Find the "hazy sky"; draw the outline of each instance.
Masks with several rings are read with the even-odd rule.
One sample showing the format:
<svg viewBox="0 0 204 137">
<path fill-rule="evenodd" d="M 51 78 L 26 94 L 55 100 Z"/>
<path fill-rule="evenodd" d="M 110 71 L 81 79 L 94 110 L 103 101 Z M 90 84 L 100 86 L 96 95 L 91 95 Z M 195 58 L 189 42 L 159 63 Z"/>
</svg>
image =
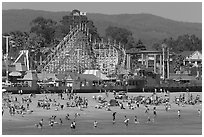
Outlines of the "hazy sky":
<svg viewBox="0 0 204 137">
<path fill-rule="evenodd" d="M 202 3 L 200 2 L 130 2 L 97 2 L 75 2 L 77 3 L 71 2 L 3 2 L 2 4 L 2 8 L 3 10 L 10 9 L 33 9 L 37 10 L 54 11 L 71 11 L 74 9 L 78 9 L 81 11 L 91 13 L 113 14 L 129 13 L 131 14 L 144 13 L 148 13 L 175 20 L 179 21 L 196 22 L 202 23 Z"/>
</svg>

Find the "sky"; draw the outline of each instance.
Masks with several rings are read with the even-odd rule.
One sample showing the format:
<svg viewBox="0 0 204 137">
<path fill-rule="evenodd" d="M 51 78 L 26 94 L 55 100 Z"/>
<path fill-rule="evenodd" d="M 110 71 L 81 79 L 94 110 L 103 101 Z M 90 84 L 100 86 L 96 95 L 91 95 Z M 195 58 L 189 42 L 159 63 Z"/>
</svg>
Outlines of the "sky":
<svg viewBox="0 0 204 137">
<path fill-rule="evenodd" d="M 14 9 L 32 9 L 36 10 L 55 11 L 72 11 L 73 9 L 77 9 L 83 12 L 92 13 L 113 14 L 133 14 L 144 13 L 148 13 L 166 18 L 178 21 L 191 22 L 202 23 L 202 2 L 3 2 L 2 4 L 2 8 L 3 10 Z"/>
</svg>

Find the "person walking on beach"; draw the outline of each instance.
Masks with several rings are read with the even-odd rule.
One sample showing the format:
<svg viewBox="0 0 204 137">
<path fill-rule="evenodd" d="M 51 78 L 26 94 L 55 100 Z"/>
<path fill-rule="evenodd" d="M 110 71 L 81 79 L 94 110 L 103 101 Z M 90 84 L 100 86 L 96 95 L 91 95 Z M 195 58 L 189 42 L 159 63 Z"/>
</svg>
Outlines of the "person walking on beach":
<svg viewBox="0 0 204 137">
<path fill-rule="evenodd" d="M 70 120 L 69 115 L 68 113 L 65 118 L 66 120 Z"/>
<path fill-rule="evenodd" d="M 115 118 L 116 112 L 113 112 L 112 116 L 113 114 L 113 124 L 115 124 Z"/>
<path fill-rule="evenodd" d="M 51 127 L 52 129 L 54 125 L 54 120 L 52 118 L 49 123 L 49 124 Z"/>
<path fill-rule="evenodd" d="M 135 116 L 134 121 L 135 124 L 138 124 L 139 122 L 137 116 Z"/>
<path fill-rule="evenodd" d="M 75 118 L 76 120 L 77 116 L 81 116 L 80 115 L 79 113 L 75 113 Z"/>
<path fill-rule="evenodd" d="M 145 106 L 146 108 L 145 113 L 148 113 L 149 109 L 147 105 Z"/>
<path fill-rule="evenodd" d="M 136 106 L 137 104 L 137 108 L 139 108 L 139 102 L 137 100 Z"/>
<path fill-rule="evenodd" d="M 29 111 L 29 103 L 27 103 L 27 108 Z"/>
<path fill-rule="evenodd" d="M 60 120 L 60 125 L 64 124 L 63 123 L 62 119 L 60 117 L 59 122 Z"/>
<path fill-rule="evenodd" d="M 128 125 L 129 119 L 125 116 L 125 118 L 124 122 L 127 127 Z"/>
<path fill-rule="evenodd" d="M 177 113 L 178 115 L 178 119 L 180 119 L 181 115 L 180 116 L 180 111 L 179 109 Z"/>
<path fill-rule="evenodd" d="M 147 123 L 150 123 L 151 121 L 150 116 L 148 116 L 147 121 Z"/>
<path fill-rule="evenodd" d="M 43 127 L 43 119 L 41 119 L 39 123 L 40 128 L 42 129 Z"/>
<path fill-rule="evenodd" d="M 202 110 L 198 109 L 198 115 L 200 118 L 201 111 Z"/>
<path fill-rule="evenodd" d="M 155 119 L 157 116 L 156 107 L 153 108 L 153 113 L 154 117 L 153 117 L 152 121 L 154 124 Z"/>
<path fill-rule="evenodd" d="M 75 129 L 76 128 L 76 124 L 74 120 L 71 124 L 71 129 Z"/>
<path fill-rule="evenodd" d="M 168 102 L 165 103 L 165 109 L 167 113 L 168 110 Z"/>
<path fill-rule="evenodd" d="M 156 107 L 154 107 L 153 110 L 154 118 L 157 116 Z"/>
<path fill-rule="evenodd" d="M 4 111 L 3 106 L 2 108 L 2 115 L 3 117 Z"/>
<path fill-rule="evenodd" d="M 96 128 L 98 123 L 97 122 L 95 119 L 94 124 L 94 128 Z"/>
</svg>

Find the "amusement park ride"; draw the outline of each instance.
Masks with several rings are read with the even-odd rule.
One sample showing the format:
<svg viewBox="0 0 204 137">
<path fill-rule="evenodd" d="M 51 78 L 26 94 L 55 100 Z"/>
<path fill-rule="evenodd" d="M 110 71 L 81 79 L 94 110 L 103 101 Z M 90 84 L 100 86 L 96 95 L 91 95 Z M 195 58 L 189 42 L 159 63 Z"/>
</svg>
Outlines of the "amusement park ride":
<svg viewBox="0 0 204 137">
<path fill-rule="evenodd" d="M 37 70 L 41 72 L 55 73 L 59 73 L 72 72 L 82 73 L 86 70 L 91 69 L 97 69 L 101 70 L 101 72 L 107 75 L 110 74 L 115 73 L 116 65 L 118 65 L 121 67 L 125 67 L 125 60 L 126 54 L 124 49 L 120 44 L 120 42 L 118 46 L 115 41 L 114 43 L 108 42 L 96 42 L 96 40 L 93 44 L 91 41 L 91 35 L 89 32 L 89 28 L 87 28 L 86 24 L 80 24 L 75 27 L 71 28 L 71 30 L 63 39 L 57 46 L 51 50 L 55 52 L 49 54 L 46 59 L 42 61 L 42 63 L 38 66 Z M 20 58 L 24 58 L 23 61 L 27 68 L 28 71 L 30 69 L 29 68 L 28 50 L 21 50 L 20 54 L 16 60 L 15 60 L 14 64 L 18 62 Z"/>
<path fill-rule="evenodd" d="M 123 67 L 124 67 L 125 57 L 125 50 L 120 46 L 116 45 L 116 43 L 112 44 L 113 43 L 96 42 L 96 40 L 93 44 L 91 41 L 91 35 L 89 32 L 89 28 L 87 28 L 86 24 L 81 24 L 71 29 L 71 30 L 64 38 L 54 49 L 54 53 L 52 53 L 47 57 L 43 63 L 38 69 L 42 71 L 45 71 L 51 73 L 61 73 L 69 71 L 74 72 L 83 73 L 85 70 L 90 69 L 100 69 L 103 73 L 108 74 L 110 74 L 110 72 L 114 72 L 115 68 L 115 66 L 119 64 Z"/>
<path fill-rule="evenodd" d="M 69 32 L 62 40 L 59 44 L 52 49 L 53 52 L 48 55 L 45 59 L 41 61 L 37 68 L 36 72 L 45 72 L 49 73 L 60 74 L 58 73 L 64 74 L 67 72 L 74 72 L 80 74 L 84 73 L 86 69 L 87 70 L 100 70 L 103 74 L 107 75 L 116 74 L 116 66 L 120 66 L 120 68 L 125 68 L 125 64 L 126 54 L 125 50 L 120 43 L 118 45 L 115 41 L 111 43 L 110 41 L 106 42 L 102 41 L 97 41 L 91 42 L 91 34 L 89 33 L 89 29 L 85 23 L 81 23 L 75 26 L 71 26 Z M 29 50 L 22 50 L 17 58 L 13 64 L 20 62 L 24 64 L 29 71 L 30 69 L 29 54 Z"/>
<path fill-rule="evenodd" d="M 42 57 L 38 64 L 36 70 L 38 72 L 43 72 L 59 74 L 59 73 L 74 72 L 81 74 L 85 72 L 85 70 L 100 70 L 103 74 L 108 75 L 116 74 L 117 69 L 125 69 L 126 65 L 125 66 L 126 60 L 126 52 L 124 48 L 121 44 L 116 42 L 117 41 L 111 42 L 109 39 L 108 42 L 104 42 L 103 39 L 100 41 L 93 41 L 92 38 L 93 37 L 90 32 L 90 30 L 87 26 L 87 24 L 83 22 L 76 23 L 78 24 L 70 26 L 70 30 L 68 34 L 62 39 L 60 43 L 51 49 L 52 52 L 47 55 L 47 57 L 42 60 Z M 30 60 L 29 54 L 30 56 L 29 50 L 21 50 L 19 55 L 14 62 L 13 65 L 20 63 L 26 66 L 27 70 L 31 70 L 33 65 L 33 59 Z M 80 16 L 85 16 L 87 15 L 80 12 Z M 7 47 L 9 44 L 9 38 L 7 38 Z M 73 13 L 73 16 L 79 16 L 78 14 Z M 8 56 L 8 52 L 6 55 Z M 8 75 L 8 68 L 7 73 Z"/>
<path fill-rule="evenodd" d="M 116 74 L 118 70 L 126 70 L 130 69 L 131 60 L 131 55 L 127 53 L 123 46 L 119 43 L 116 43 L 116 41 L 112 42 L 109 39 L 107 43 L 102 40 L 100 41 L 92 41 L 92 37 L 89 29 L 86 23 L 81 22 L 74 26 L 70 26 L 70 30 L 68 34 L 64 37 L 60 43 L 50 50 L 53 50 L 45 59 L 41 61 L 37 68 L 36 72 L 44 72 L 57 74 L 61 73 L 64 74 L 68 72 L 74 72 L 80 74 L 84 73 L 87 70 L 99 70 L 107 76 L 109 75 Z M 128 79 L 128 85 L 120 84 L 117 86 L 112 87 L 112 89 L 117 90 L 124 90 L 128 89 L 128 91 L 138 91 L 143 89 L 145 83 L 145 79 Z M 30 70 L 29 54 L 29 50 L 21 50 L 19 56 L 13 64 L 15 64 L 20 61 L 23 61 L 27 69 Z M 163 78 L 165 72 L 164 68 L 165 60 L 164 53 L 163 49 L 163 62 L 162 59 L 162 52 L 155 53 L 160 56 L 159 66 L 160 70 L 159 74 L 163 74 Z M 144 61 L 148 69 L 148 58 L 145 60 L 143 60 L 143 56 L 148 53 L 144 52 L 141 52 L 142 60 L 142 65 Z M 81 87 L 85 89 L 79 89 L 82 90 L 95 90 L 95 87 L 86 86 L 89 88 Z M 154 71 L 156 71 L 156 55 L 154 55 Z M 8 60 L 8 36 L 7 39 L 7 49 L 6 60 Z M 169 67 L 169 60 L 167 60 L 167 68 Z M 8 81 L 8 66 L 6 72 Z M 170 71 L 167 69 L 167 74 Z M 81 15 L 85 16 L 86 14 Z"/>
</svg>

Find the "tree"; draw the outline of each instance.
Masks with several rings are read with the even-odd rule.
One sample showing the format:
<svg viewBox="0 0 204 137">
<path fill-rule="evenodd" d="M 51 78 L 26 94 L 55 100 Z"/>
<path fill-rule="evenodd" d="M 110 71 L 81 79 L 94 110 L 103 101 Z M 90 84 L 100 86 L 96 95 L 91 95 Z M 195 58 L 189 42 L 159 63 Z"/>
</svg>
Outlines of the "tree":
<svg viewBox="0 0 204 137">
<path fill-rule="evenodd" d="M 120 42 L 124 45 L 125 45 L 125 48 L 128 49 L 132 48 L 134 45 L 134 40 L 132 36 L 132 32 L 124 28 L 115 27 L 111 26 L 110 26 L 105 30 L 106 36 L 107 37 L 112 39 L 113 40 L 117 40 L 115 41 Z"/>
<path fill-rule="evenodd" d="M 201 51 L 202 49 L 202 40 L 201 40 L 197 37 L 195 35 L 191 35 L 185 34 L 186 35 L 181 35 L 179 36 L 175 39 L 172 38 L 172 37 L 164 39 L 163 41 L 156 43 L 153 44 L 153 48 L 157 50 L 162 50 L 161 45 L 162 43 L 166 43 L 168 46 L 170 50 L 170 52 L 179 53 L 183 52 L 184 51 L 194 51 L 198 50 Z"/>
<path fill-rule="evenodd" d="M 71 26 L 72 28 L 77 26 L 77 25 L 79 26 L 81 24 L 86 24 L 86 25 L 89 30 L 89 32 L 91 35 L 92 40 L 97 39 L 99 39 L 100 38 L 98 32 L 97 34 L 97 29 L 94 25 L 93 21 L 88 19 L 87 16 L 81 15 L 79 10 L 75 10 L 77 9 L 73 10 L 70 14 L 70 15 L 63 16 L 61 21 L 60 22 L 59 29 L 58 31 L 62 30 L 61 31 L 62 35 L 60 36 L 65 36 L 69 33 L 70 29 Z"/>
<path fill-rule="evenodd" d="M 30 31 L 31 33 L 35 33 L 38 36 L 43 38 L 44 40 L 45 38 L 45 42 L 44 45 L 41 46 L 51 46 L 49 45 L 53 44 L 55 37 L 55 29 L 57 22 L 54 21 L 50 19 L 46 19 L 42 17 L 38 17 L 36 18 L 33 20 L 32 19 L 31 26 L 32 26 Z"/>
<path fill-rule="evenodd" d="M 9 57 L 14 58 L 15 58 L 19 55 L 19 51 L 25 49 L 27 49 L 29 45 L 28 46 L 27 40 L 28 42 L 29 34 L 26 32 L 17 31 L 13 31 L 8 33 L 3 34 L 4 36 L 7 35 L 12 37 L 10 38 L 9 39 L 9 44 L 8 49 L 9 47 L 8 51 L 9 49 Z M 7 53 L 6 52 L 6 39 L 3 38 L 2 42 L 3 42 L 2 44 L 3 54 Z"/>
<path fill-rule="evenodd" d="M 178 37 L 175 41 L 173 38 L 165 39 L 167 44 L 173 52 L 178 53 L 180 53 L 184 51 L 190 51 L 201 50 L 202 48 L 202 43 L 201 45 L 202 41 L 199 38 L 194 35 L 190 35 L 187 34 L 179 36 Z"/>
<path fill-rule="evenodd" d="M 136 49 L 141 50 L 146 50 L 146 47 L 140 39 L 139 39 L 136 45 Z"/>
<path fill-rule="evenodd" d="M 158 43 L 154 43 L 153 45 L 153 49 L 158 50 L 156 51 L 161 51 L 161 46 L 160 45 L 162 44 Z"/>
</svg>

